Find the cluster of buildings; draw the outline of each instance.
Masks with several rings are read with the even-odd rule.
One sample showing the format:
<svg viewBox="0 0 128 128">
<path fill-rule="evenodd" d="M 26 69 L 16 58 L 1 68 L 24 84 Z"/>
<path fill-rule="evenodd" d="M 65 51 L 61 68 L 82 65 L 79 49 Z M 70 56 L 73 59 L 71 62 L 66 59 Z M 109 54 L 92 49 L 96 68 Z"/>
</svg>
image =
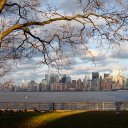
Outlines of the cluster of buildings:
<svg viewBox="0 0 128 128">
<path fill-rule="evenodd" d="M 19 86 L 15 86 L 14 84 L 10 83 L 3 85 L 0 86 L 0 91 L 8 91 L 29 92 L 36 92 L 53 91 L 108 91 L 122 89 L 127 89 L 128 85 L 128 78 L 123 77 L 121 74 L 121 72 L 119 72 L 113 76 L 111 74 L 107 73 L 106 73 L 101 76 L 100 76 L 99 72 L 92 72 L 92 75 L 91 80 L 89 77 L 85 76 L 86 77 L 82 80 L 80 79 L 76 80 L 72 80 L 70 76 L 62 75 L 60 76 L 56 74 L 45 74 L 45 78 L 41 81 L 42 82 L 38 84 L 33 80 L 32 80 L 29 82 L 21 82 L 23 83 Z"/>
</svg>

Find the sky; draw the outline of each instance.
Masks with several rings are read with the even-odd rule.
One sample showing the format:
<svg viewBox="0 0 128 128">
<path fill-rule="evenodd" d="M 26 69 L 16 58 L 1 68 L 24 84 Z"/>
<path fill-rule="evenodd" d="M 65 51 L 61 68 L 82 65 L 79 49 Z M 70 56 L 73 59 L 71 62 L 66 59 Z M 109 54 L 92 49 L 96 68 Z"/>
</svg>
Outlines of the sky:
<svg viewBox="0 0 128 128">
<path fill-rule="evenodd" d="M 113 49 L 115 50 L 109 49 L 107 49 L 107 45 L 105 43 L 104 47 L 98 47 L 98 46 L 95 39 L 89 39 L 88 42 L 88 47 L 91 53 L 92 54 L 88 53 L 90 52 L 84 53 L 81 49 L 82 46 L 80 46 L 75 50 L 73 51 L 69 46 L 65 46 L 66 52 L 68 55 L 68 60 L 65 59 L 61 62 L 65 64 L 61 67 L 59 71 L 55 69 L 49 67 L 45 65 L 41 65 L 39 64 L 40 56 L 36 56 L 30 59 L 23 59 L 19 61 L 15 62 L 13 62 L 13 65 L 15 65 L 9 73 L 3 78 L 4 80 L 8 79 L 12 79 L 15 83 L 19 84 L 23 80 L 27 81 L 34 80 L 38 83 L 40 83 L 43 78 L 44 80 L 44 74 L 53 73 L 57 74 L 58 73 L 62 74 L 66 74 L 72 78 L 73 79 L 75 79 L 84 78 L 86 74 L 90 74 L 93 72 L 99 72 L 102 74 L 107 72 L 112 73 L 116 70 L 121 70 L 123 75 L 127 77 L 128 77 L 128 44 L 123 42 L 124 43 L 121 43 L 120 47 Z M 58 8 L 60 13 L 66 14 L 70 14 L 72 12 L 77 11 L 75 12 L 80 12 L 80 5 L 77 0 L 62 0 L 58 2 L 58 0 L 48 0 L 47 2 L 50 6 Z M 46 6 L 42 5 L 42 9 L 46 9 Z M 66 62 L 69 60 L 69 63 Z M 44 0 L 45 3 L 46 0 Z"/>
</svg>

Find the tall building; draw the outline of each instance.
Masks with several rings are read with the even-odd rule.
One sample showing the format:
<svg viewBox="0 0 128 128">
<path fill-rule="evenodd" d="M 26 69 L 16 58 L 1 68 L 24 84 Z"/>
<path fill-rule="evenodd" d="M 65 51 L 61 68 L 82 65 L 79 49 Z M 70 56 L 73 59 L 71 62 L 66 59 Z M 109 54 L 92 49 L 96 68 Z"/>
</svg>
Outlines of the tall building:
<svg viewBox="0 0 128 128">
<path fill-rule="evenodd" d="M 104 73 L 104 79 L 109 79 L 110 75 L 108 73 Z"/>
<path fill-rule="evenodd" d="M 84 89 L 84 85 L 82 81 L 80 80 L 82 79 L 78 79 L 77 81 L 77 85 L 76 90 L 79 91 L 83 91 Z"/>
<path fill-rule="evenodd" d="M 106 90 L 111 90 L 112 88 L 112 86 L 113 82 L 111 80 L 107 79 L 103 79 L 99 82 L 102 82 L 100 83 L 101 85 L 100 89 L 101 91 Z"/>
<path fill-rule="evenodd" d="M 69 76 L 67 77 L 66 78 L 66 83 L 69 82 L 71 83 L 71 77 Z"/>
<path fill-rule="evenodd" d="M 50 84 L 55 83 L 57 82 L 56 77 L 56 75 L 55 74 L 51 74 L 50 77 Z"/>
<path fill-rule="evenodd" d="M 76 90 L 77 82 L 76 80 L 72 80 L 71 88 L 75 88 Z"/>
<path fill-rule="evenodd" d="M 128 78 L 126 78 L 126 81 L 125 88 L 128 88 Z"/>
<path fill-rule="evenodd" d="M 50 76 L 49 74 L 45 74 L 45 79 L 47 82 L 47 86 L 49 86 Z"/>
<path fill-rule="evenodd" d="M 84 79 L 83 79 L 84 91 L 85 91 L 89 90 L 89 86 L 90 88 L 89 84 L 90 86 L 89 81 L 89 76 L 87 75 L 86 74 Z"/>
<path fill-rule="evenodd" d="M 28 83 L 24 81 L 25 82 L 22 82 L 20 89 L 21 87 L 21 91 L 28 91 Z"/>
<path fill-rule="evenodd" d="M 43 91 L 47 91 L 48 89 L 48 81 L 45 79 L 43 79 L 41 83 L 42 92 Z"/>
<path fill-rule="evenodd" d="M 100 91 L 100 79 L 93 79 L 91 82 L 91 90 L 94 91 Z"/>
<path fill-rule="evenodd" d="M 56 84 L 59 82 L 59 76 L 55 74 L 51 74 L 50 77 L 49 86 L 50 88 L 48 89 L 52 90 L 56 90 L 57 86 Z"/>
<path fill-rule="evenodd" d="M 99 72 L 92 72 L 92 80 L 99 79 Z"/>
<path fill-rule="evenodd" d="M 39 91 L 39 88 L 37 82 L 36 84 L 34 80 L 31 80 L 28 84 L 28 91 L 34 91 L 32 92 Z"/>
<path fill-rule="evenodd" d="M 66 82 L 66 76 L 63 76 L 61 79 L 61 83 L 65 84 Z"/>
<path fill-rule="evenodd" d="M 118 75 L 119 76 L 115 76 L 113 80 L 115 84 L 115 87 L 114 88 L 118 89 L 123 88 L 124 84 L 123 86 L 123 77 Z"/>
</svg>

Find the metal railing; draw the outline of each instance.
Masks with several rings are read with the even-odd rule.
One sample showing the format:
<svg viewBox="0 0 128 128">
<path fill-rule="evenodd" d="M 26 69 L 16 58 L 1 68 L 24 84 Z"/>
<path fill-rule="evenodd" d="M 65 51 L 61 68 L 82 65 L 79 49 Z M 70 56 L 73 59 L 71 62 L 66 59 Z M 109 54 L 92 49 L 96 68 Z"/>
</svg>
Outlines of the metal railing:
<svg viewBox="0 0 128 128">
<path fill-rule="evenodd" d="M 44 103 L 28 102 L 0 102 L 0 109 L 3 110 L 26 110 L 24 109 L 31 110 L 35 110 L 33 109 L 42 110 L 109 110 L 107 111 L 111 110 L 115 110 L 117 109 L 124 110 L 128 110 L 128 102 L 74 102 L 66 103 L 68 102 L 60 103 Z M 121 104 L 118 104 L 119 103 Z"/>
</svg>

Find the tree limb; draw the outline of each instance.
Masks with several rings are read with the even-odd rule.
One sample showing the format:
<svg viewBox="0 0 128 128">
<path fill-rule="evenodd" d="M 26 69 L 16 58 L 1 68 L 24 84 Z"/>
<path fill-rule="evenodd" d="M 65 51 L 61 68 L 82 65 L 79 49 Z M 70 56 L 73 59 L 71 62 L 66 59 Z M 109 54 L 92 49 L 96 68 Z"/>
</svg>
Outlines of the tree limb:
<svg viewBox="0 0 128 128">
<path fill-rule="evenodd" d="M 0 15 L 2 11 L 7 0 L 0 0 Z"/>
<path fill-rule="evenodd" d="M 93 13 L 87 13 L 89 14 L 81 15 L 80 14 L 73 16 L 64 16 L 57 18 L 50 19 L 46 21 L 40 22 L 35 22 L 37 21 L 33 22 L 35 21 L 25 23 L 23 24 L 16 24 L 12 26 L 6 30 L 2 32 L 1 32 L 0 36 L 1 40 L 3 39 L 9 34 L 13 31 L 15 30 L 22 29 L 22 28 L 34 25 L 40 26 L 44 26 L 51 23 L 55 21 L 62 21 L 63 20 L 70 21 L 74 20 L 78 18 L 87 18 L 87 20 L 89 16 L 93 16 L 100 17 L 104 18 L 109 19 L 114 23 L 118 22 L 119 21 L 111 17 L 107 16 L 100 15 Z"/>
</svg>

